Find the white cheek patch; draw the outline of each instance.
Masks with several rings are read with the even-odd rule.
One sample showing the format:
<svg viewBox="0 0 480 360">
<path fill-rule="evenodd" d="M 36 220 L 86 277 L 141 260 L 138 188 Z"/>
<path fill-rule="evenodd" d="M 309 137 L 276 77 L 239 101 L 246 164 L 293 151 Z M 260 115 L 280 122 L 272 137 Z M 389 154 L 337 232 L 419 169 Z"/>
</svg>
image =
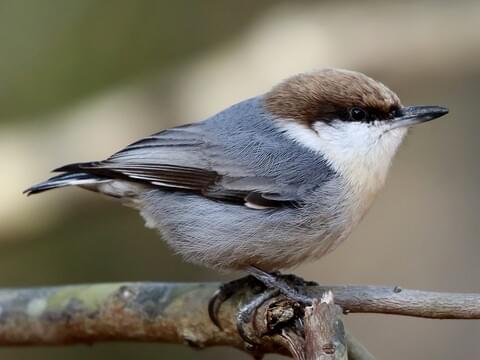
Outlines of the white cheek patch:
<svg viewBox="0 0 480 360">
<path fill-rule="evenodd" d="M 313 129 L 292 120 L 284 120 L 279 122 L 279 126 L 290 138 L 323 156 L 337 173 L 342 176 L 358 191 L 373 193 L 380 189 L 384 183 L 393 157 L 407 132 L 407 128 L 400 128 L 388 131 L 388 126 L 380 123 L 370 124 L 355 122 L 333 121 L 330 125 L 320 121 L 315 123 Z"/>
</svg>

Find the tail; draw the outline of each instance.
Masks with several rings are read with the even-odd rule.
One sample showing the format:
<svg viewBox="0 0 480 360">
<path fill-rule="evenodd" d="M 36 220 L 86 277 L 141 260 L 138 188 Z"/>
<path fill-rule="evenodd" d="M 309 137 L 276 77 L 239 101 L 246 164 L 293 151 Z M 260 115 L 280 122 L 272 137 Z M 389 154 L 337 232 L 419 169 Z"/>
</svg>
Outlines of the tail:
<svg viewBox="0 0 480 360">
<path fill-rule="evenodd" d="M 44 182 L 34 185 L 22 192 L 28 196 L 34 194 L 40 193 L 52 189 L 59 188 L 69 186 L 83 186 L 88 187 L 88 185 L 95 185 L 109 180 L 92 174 L 84 173 L 65 173 L 53 177 Z"/>
<path fill-rule="evenodd" d="M 135 181 L 131 181 L 123 175 L 97 167 L 100 162 L 91 162 L 87 163 L 77 163 L 66 165 L 52 171 L 57 172 L 63 173 L 53 177 L 44 182 L 32 186 L 24 191 L 27 196 L 43 192 L 52 189 L 70 186 L 79 186 L 84 189 L 101 193 L 111 197 L 124 199 L 126 204 L 144 190 L 144 185 Z"/>
</svg>

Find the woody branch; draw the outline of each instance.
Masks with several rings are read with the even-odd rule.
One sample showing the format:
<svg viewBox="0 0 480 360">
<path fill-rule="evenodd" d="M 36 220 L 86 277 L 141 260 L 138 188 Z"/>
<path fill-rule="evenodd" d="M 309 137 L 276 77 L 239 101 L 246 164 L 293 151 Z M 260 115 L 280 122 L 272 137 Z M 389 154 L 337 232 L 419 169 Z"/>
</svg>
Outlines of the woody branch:
<svg viewBox="0 0 480 360">
<path fill-rule="evenodd" d="M 113 283 L 42 288 L 0 290 L 0 346 L 19 345 L 58 345 L 107 341 L 123 341 L 183 343 L 199 348 L 222 345 L 245 349 L 245 344 L 238 334 L 235 322 L 238 309 L 254 296 L 248 288 L 237 294 L 223 304 L 219 316 L 223 329 L 218 329 L 210 320 L 207 312 L 208 302 L 219 284 L 213 283 L 186 284 L 178 283 Z M 466 294 L 442 293 L 402 289 L 395 287 L 356 286 L 310 286 L 304 289 L 309 295 L 319 298 L 328 290 L 332 291 L 334 302 L 346 313 L 381 313 L 441 319 L 480 319 L 480 294 Z M 283 333 L 261 338 L 261 344 L 256 351 L 262 353 L 290 353 L 291 349 L 285 341 L 291 339 Z M 350 359 L 373 359 L 348 333 L 346 338 L 338 341 L 346 341 Z M 311 315 L 311 319 L 305 322 L 315 324 L 323 315 L 316 314 L 314 309 L 305 309 L 306 316 Z M 256 319 L 265 319 L 271 310 L 266 303 L 257 312 Z M 334 313 L 330 307 L 323 307 L 329 316 Z"/>
</svg>

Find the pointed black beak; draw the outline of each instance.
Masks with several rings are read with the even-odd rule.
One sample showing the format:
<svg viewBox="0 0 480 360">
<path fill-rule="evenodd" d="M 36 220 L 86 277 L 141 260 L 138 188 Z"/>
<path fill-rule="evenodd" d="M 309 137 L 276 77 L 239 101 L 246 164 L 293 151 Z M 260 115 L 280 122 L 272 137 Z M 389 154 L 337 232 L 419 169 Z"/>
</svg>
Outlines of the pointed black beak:
<svg viewBox="0 0 480 360">
<path fill-rule="evenodd" d="M 439 106 L 408 106 L 399 109 L 394 119 L 392 120 L 394 128 L 409 126 L 429 121 L 440 117 L 448 113 L 449 111 L 447 108 Z"/>
</svg>

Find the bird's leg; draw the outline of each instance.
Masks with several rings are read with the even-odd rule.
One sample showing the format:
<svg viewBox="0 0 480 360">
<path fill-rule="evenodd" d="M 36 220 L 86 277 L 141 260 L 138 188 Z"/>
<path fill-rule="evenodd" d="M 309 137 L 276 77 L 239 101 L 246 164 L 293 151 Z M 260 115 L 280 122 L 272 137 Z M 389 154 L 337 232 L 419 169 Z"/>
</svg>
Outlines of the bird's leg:
<svg viewBox="0 0 480 360">
<path fill-rule="evenodd" d="M 284 295 L 291 300 L 307 305 L 311 305 L 312 301 L 311 297 L 302 293 L 299 289 L 305 286 L 318 285 L 315 283 L 306 281 L 301 278 L 294 275 L 283 275 L 279 273 L 268 273 L 256 267 L 251 266 L 246 270 L 249 274 L 262 283 L 268 288 L 274 288 L 279 290 Z"/>
<path fill-rule="evenodd" d="M 312 286 L 318 284 L 306 281 L 301 278 L 294 275 L 284 275 L 277 272 L 273 273 L 269 273 L 255 267 L 250 267 L 246 270 L 250 275 L 224 284 L 217 290 L 209 302 L 208 311 L 210 317 L 212 321 L 218 328 L 222 329 L 218 317 L 219 311 L 223 303 L 237 292 L 246 288 L 253 292 L 254 297 L 239 310 L 236 320 L 236 327 L 241 338 L 245 341 L 247 348 L 255 354 L 259 341 L 259 338 L 272 332 L 278 332 L 282 326 L 291 326 L 292 321 L 303 321 L 302 312 L 303 306 L 312 304 L 312 299 L 302 291 L 305 286 Z M 264 333 L 259 333 L 253 324 L 258 309 L 268 301 L 274 301 L 273 304 L 277 304 L 277 315 L 269 319 L 268 328 Z M 277 297 L 279 297 L 279 302 L 274 302 Z M 285 309 L 285 303 L 289 305 Z"/>
<path fill-rule="evenodd" d="M 247 343 L 254 346 L 259 345 L 256 340 L 258 337 L 253 329 L 251 329 L 251 324 L 256 312 L 258 308 L 266 302 L 266 301 L 279 295 L 280 291 L 275 288 L 270 288 L 257 295 L 254 299 L 243 306 L 237 314 L 236 325 L 239 334 L 242 339 Z"/>
<path fill-rule="evenodd" d="M 259 343 L 258 340 L 261 336 L 277 333 L 285 326 L 292 326 L 303 322 L 303 308 L 312 304 L 312 298 L 303 292 L 305 287 L 318 285 L 317 283 L 306 281 L 299 277 L 294 275 L 283 275 L 279 273 L 268 273 L 254 267 L 250 267 L 247 271 L 258 281 L 264 285 L 265 290 L 257 295 L 239 310 L 236 321 L 237 330 L 239 334 L 245 342 L 251 346 L 253 352 Z M 268 301 L 269 302 L 266 328 L 259 333 L 259 328 L 255 329 L 254 321 L 258 309 Z"/>
<path fill-rule="evenodd" d="M 222 329 L 218 317 L 219 311 L 223 303 L 238 291 L 244 288 L 248 288 L 258 295 L 241 309 L 237 318 L 237 327 L 242 337 L 252 338 L 240 329 L 246 329 L 251 318 L 255 311 L 262 303 L 275 296 L 280 292 L 291 300 L 306 305 L 311 304 L 312 301 L 310 297 L 302 293 L 300 289 L 306 286 L 318 285 L 316 283 L 306 281 L 301 278 L 294 275 L 285 275 L 278 273 L 269 273 L 255 267 L 249 267 L 247 271 L 250 275 L 224 284 L 216 291 L 209 302 L 208 311 L 211 320 L 218 328 Z M 269 290 L 277 290 L 276 292 Z"/>
<path fill-rule="evenodd" d="M 209 316 L 213 323 L 220 329 L 222 329 L 218 317 L 219 312 L 221 305 L 238 291 L 246 287 L 252 289 L 256 293 L 263 291 L 265 287 L 262 282 L 261 282 L 254 277 L 249 275 L 245 277 L 231 281 L 221 285 L 211 298 L 208 305 L 208 310 Z"/>
</svg>

